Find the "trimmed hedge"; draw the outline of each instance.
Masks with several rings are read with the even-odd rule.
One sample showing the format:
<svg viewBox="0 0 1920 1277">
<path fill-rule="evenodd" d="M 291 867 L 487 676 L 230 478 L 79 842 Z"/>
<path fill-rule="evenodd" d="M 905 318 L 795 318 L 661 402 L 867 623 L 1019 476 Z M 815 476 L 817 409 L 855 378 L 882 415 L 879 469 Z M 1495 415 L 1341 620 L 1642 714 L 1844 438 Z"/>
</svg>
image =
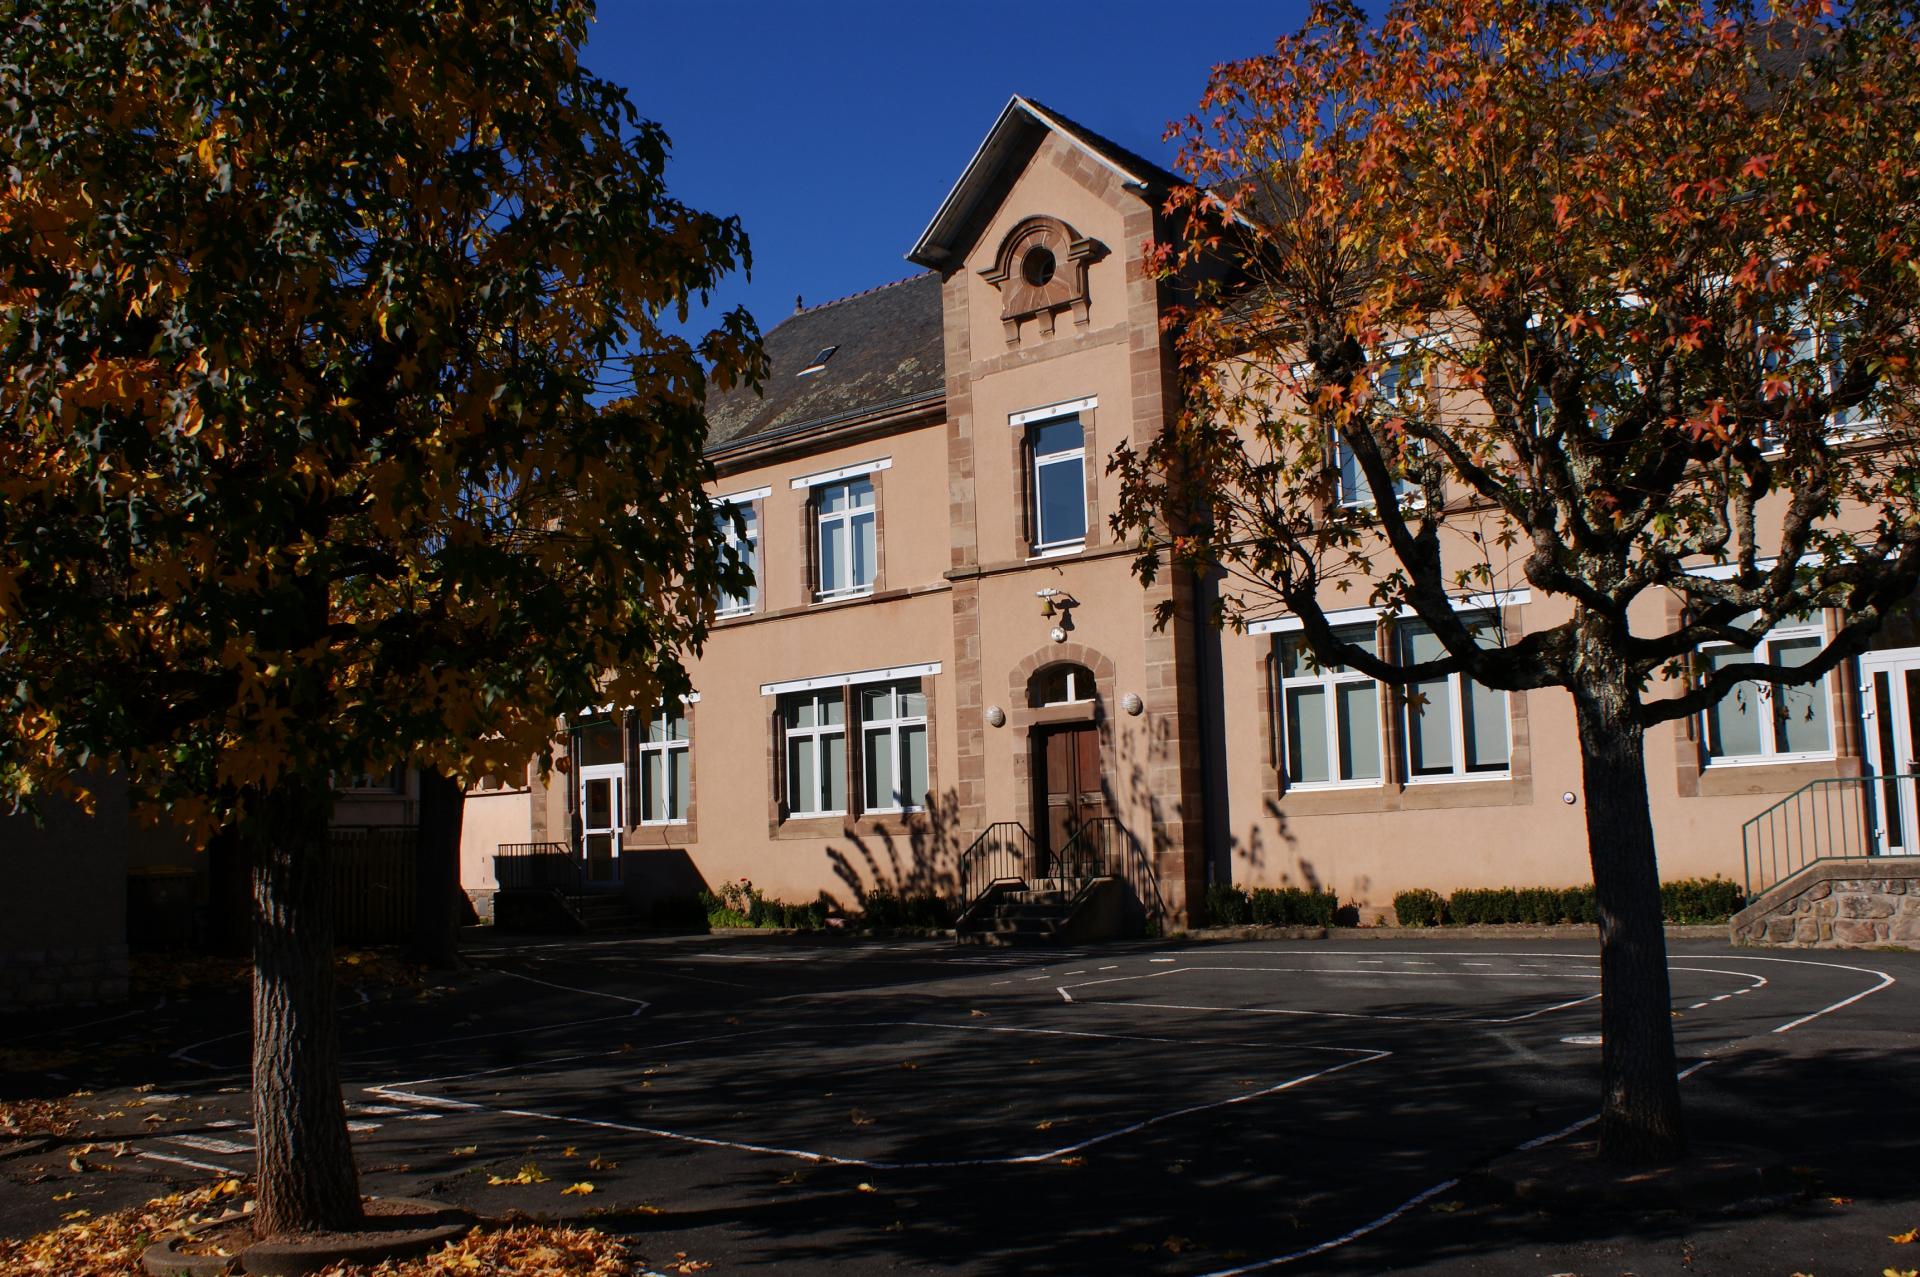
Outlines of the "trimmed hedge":
<svg viewBox="0 0 1920 1277">
<path fill-rule="evenodd" d="M 1597 903 L 1592 885 L 1563 888 L 1502 888 L 1463 889 L 1446 898 L 1426 888 L 1399 892 L 1392 901 L 1396 918 L 1402 927 L 1577 923 L 1591 924 L 1597 921 Z M 1677 880 L 1660 884 L 1664 919 L 1671 924 L 1698 924 L 1723 922 L 1747 903 L 1743 889 L 1732 881 L 1717 877 Z"/>
<path fill-rule="evenodd" d="M 1431 889 L 1419 888 L 1398 892 L 1392 901 L 1395 915 L 1400 927 L 1431 927 L 1441 925 L 1446 919 L 1446 899 Z"/>
<path fill-rule="evenodd" d="M 1340 911 L 1336 895 L 1330 892 L 1309 890 L 1295 887 L 1245 889 L 1229 883 L 1215 883 L 1208 888 L 1201 904 L 1205 925 L 1218 926 L 1264 925 L 1271 926 L 1333 926 Z"/>
</svg>

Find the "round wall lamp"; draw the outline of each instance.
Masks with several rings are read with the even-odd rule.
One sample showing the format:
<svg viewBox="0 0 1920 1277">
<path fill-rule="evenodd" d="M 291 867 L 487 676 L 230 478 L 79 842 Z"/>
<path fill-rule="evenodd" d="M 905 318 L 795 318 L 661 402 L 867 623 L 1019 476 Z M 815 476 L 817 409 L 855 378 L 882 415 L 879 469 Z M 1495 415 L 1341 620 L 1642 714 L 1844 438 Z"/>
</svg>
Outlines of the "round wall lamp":
<svg viewBox="0 0 1920 1277">
<path fill-rule="evenodd" d="M 998 728 L 1004 726 L 1006 719 L 1006 713 L 1000 706 L 994 705 L 987 708 L 984 716 L 991 727 Z"/>
<path fill-rule="evenodd" d="M 1067 636 L 1067 632 L 1063 627 L 1055 625 L 1050 631 L 1050 638 L 1056 643 L 1062 643 L 1066 641 Z"/>
<path fill-rule="evenodd" d="M 1572 790 L 1562 792 L 1561 799 L 1564 804 L 1571 805 L 1575 804 L 1577 800 L 1577 796 Z"/>
<path fill-rule="evenodd" d="M 1136 693 L 1129 692 L 1122 697 L 1121 707 L 1128 716 L 1138 716 L 1144 711 L 1144 704 L 1141 697 Z"/>
</svg>

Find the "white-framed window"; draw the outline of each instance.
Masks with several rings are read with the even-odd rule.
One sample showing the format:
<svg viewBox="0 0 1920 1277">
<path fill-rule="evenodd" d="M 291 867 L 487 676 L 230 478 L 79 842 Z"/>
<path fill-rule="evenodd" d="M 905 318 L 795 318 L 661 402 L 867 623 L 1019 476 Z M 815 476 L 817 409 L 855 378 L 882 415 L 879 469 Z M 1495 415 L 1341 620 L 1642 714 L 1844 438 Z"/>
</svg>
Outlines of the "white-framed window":
<svg viewBox="0 0 1920 1277">
<path fill-rule="evenodd" d="M 1296 631 L 1275 635 L 1275 655 L 1280 681 L 1281 740 L 1288 788 L 1305 788 L 1378 785 L 1384 779 L 1379 687 L 1377 681 L 1343 666 L 1317 665 L 1302 634 Z M 1342 640 L 1371 650 L 1376 626 L 1363 624 L 1336 627 L 1334 634 Z"/>
<path fill-rule="evenodd" d="M 922 681 L 916 678 L 894 682 L 862 685 L 854 689 L 859 705 L 863 783 L 863 810 L 870 812 L 896 812 L 922 810 L 927 792 L 927 706 Z"/>
<path fill-rule="evenodd" d="M 789 816 L 843 816 L 847 810 L 847 767 L 845 733 L 845 704 L 842 688 L 790 693 L 780 698 L 783 726 L 786 805 Z"/>
<path fill-rule="evenodd" d="M 663 710 L 647 720 L 637 748 L 639 773 L 639 812 L 641 825 L 683 824 L 687 819 L 691 788 L 691 762 L 690 741 L 684 707 L 670 711 Z"/>
<path fill-rule="evenodd" d="M 1777 686 L 1755 681 L 1740 682 L 1703 714 L 1702 737 L 1709 765 L 1768 763 L 1833 758 L 1834 752 L 1828 676 L 1795 686 Z M 1759 641 L 1751 652 L 1728 644 L 1705 645 L 1700 652 L 1709 670 L 1751 662 L 1789 668 L 1807 663 L 1823 649 L 1826 639 L 1823 617 L 1815 615 L 1783 621 Z M 1753 613 L 1734 620 L 1735 627 L 1751 624 Z"/>
<path fill-rule="evenodd" d="M 1507 774 L 1510 764 L 1509 711 L 1507 693 L 1478 684 L 1461 671 L 1408 685 L 1404 694 L 1402 712 L 1408 780 L 1412 782 L 1484 777 Z M 1408 666 L 1444 658 L 1447 650 L 1428 625 L 1417 619 L 1402 619 L 1396 626 L 1400 662 Z M 1501 645 L 1498 618 L 1485 614 L 1462 616 L 1480 646 L 1490 648 Z"/>
<path fill-rule="evenodd" d="M 1085 543 L 1087 528 L 1085 451 L 1084 426 L 1080 416 L 1074 415 L 1033 422 L 1027 425 L 1031 475 L 1031 538 L 1034 551 L 1060 549 Z"/>
<path fill-rule="evenodd" d="M 1405 354 L 1390 359 L 1373 377 L 1373 391 L 1387 411 L 1411 411 L 1424 387 L 1424 372 L 1417 360 Z M 1371 508 L 1376 505 L 1370 484 L 1356 454 L 1346 439 L 1336 431 L 1334 441 L 1337 499 L 1340 506 L 1349 509 Z M 1402 477 L 1395 480 L 1396 497 L 1404 498 L 1414 491 L 1411 481 Z"/>
<path fill-rule="evenodd" d="M 716 614 L 723 617 L 745 615 L 757 610 L 759 600 L 758 583 L 760 572 L 759 541 L 756 510 L 750 503 L 727 507 L 717 514 L 718 525 L 728 546 L 754 574 L 754 580 L 741 594 L 731 594 L 723 590 L 716 601 Z M 736 511 L 742 520 L 741 528 L 737 531 L 730 515 Z"/>
<path fill-rule="evenodd" d="M 812 491 L 817 537 L 817 597 L 824 599 L 869 592 L 875 583 L 877 557 L 875 489 L 871 475 L 863 475 L 845 481 L 816 485 Z"/>
</svg>

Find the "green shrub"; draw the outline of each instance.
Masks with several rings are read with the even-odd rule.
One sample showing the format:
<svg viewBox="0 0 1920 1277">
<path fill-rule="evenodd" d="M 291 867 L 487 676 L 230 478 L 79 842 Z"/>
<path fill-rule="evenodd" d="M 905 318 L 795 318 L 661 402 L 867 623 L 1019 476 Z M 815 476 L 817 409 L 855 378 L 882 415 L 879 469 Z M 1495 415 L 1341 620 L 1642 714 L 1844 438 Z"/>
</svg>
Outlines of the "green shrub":
<svg viewBox="0 0 1920 1277">
<path fill-rule="evenodd" d="M 1566 921 L 1573 923 L 1597 924 L 1597 902 L 1594 888 L 1590 884 L 1561 889 L 1561 913 Z"/>
<path fill-rule="evenodd" d="M 1393 908 L 1398 925 L 1405 927 L 1428 927 L 1437 926 L 1447 919 L 1447 900 L 1436 892 L 1429 889 L 1421 888 L 1398 892 L 1393 899 Z"/>
<path fill-rule="evenodd" d="M 1447 922 L 1457 925 L 1495 925 L 1519 922 L 1519 895 L 1514 888 L 1464 889 L 1456 892 L 1446 901 Z"/>
<path fill-rule="evenodd" d="M 1661 884 L 1662 909 L 1665 920 L 1670 923 L 1691 924 L 1723 922 L 1746 905 L 1746 897 L 1742 888 L 1730 880 L 1716 876 L 1711 878 L 1698 878 L 1670 881 Z"/>
<path fill-rule="evenodd" d="M 1257 888 L 1250 893 L 1249 902 L 1253 922 L 1260 925 L 1291 926 L 1330 926 L 1337 906 L 1337 900 L 1332 893 L 1286 887 L 1282 888 Z"/>
<path fill-rule="evenodd" d="M 952 925 L 952 911 L 946 899 L 931 893 L 920 893 L 904 896 L 885 890 L 877 890 L 867 894 L 862 901 L 864 924 L 879 931 L 904 927 L 942 929 Z"/>
<path fill-rule="evenodd" d="M 1234 884 L 1216 882 L 1208 887 L 1203 900 L 1203 914 L 1206 925 L 1217 926 L 1247 925 L 1253 921 L 1252 905 L 1248 893 Z"/>
</svg>

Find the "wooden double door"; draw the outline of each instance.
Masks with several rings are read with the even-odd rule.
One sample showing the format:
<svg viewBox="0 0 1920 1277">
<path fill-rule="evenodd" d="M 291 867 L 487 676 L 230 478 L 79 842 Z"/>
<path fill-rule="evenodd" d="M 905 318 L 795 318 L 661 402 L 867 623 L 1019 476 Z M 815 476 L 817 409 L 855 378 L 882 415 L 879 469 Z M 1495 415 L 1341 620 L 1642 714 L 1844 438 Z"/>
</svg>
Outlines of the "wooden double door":
<svg viewBox="0 0 1920 1277">
<path fill-rule="evenodd" d="M 1035 780 L 1036 875 L 1041 877 L 1064 876 L 1074 868 L 1062 863 L 1060 856 L 1084 824 L 1110 814 L 1107 793 L 1103 785 L 1098 730 L 1091 722 L 1036 728 L 1032 740 Z"/>
</svg>

